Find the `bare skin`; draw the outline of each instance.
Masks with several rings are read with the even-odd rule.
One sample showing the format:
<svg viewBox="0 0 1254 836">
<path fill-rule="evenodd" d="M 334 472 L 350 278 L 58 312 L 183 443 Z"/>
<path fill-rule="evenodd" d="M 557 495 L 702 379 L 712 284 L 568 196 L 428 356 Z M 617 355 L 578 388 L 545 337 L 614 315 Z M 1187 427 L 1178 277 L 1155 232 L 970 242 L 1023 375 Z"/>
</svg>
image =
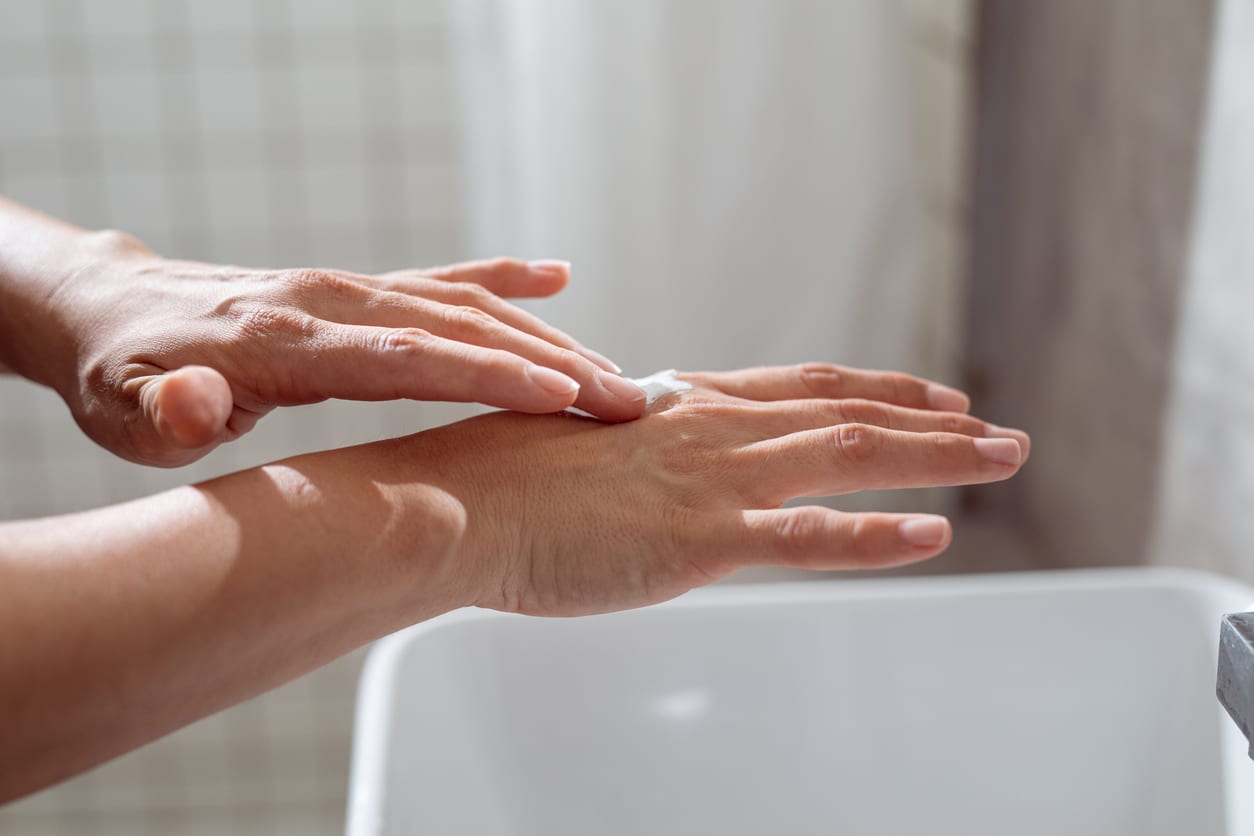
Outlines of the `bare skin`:
<svg viewBox="0 0 1254 836">
<path fill-rule="evenodd" d="M 0 197 L 0 365 L 57 390 L 86 434 L 122 458 L 158 466 L 181 466 L 244 434 L 272 408 L 337 398 L 359 400 L 411 399 L 478 402 L 529 413 L 549 413 L 575 405 L 606 421 L 634 420 L 644 409 L 644 393 L 620 376 L 614 363 L 502 298 L 548 296 L 560 291 L 569 281 L 569 264 L 505 259 L 371 276 L 332 270 L 296 269 L 264 270 L 164 259 L 130 236 L 115 231 L 88 233 Z"/>
<path fill-rule="evenodd" d="M 927 515 L 845 514 L 817 507 L 779 508 L 789 498 L 876 489 L 990 482 L 1012 476 L 1028 454 L 1028 437 L 969 417 L 965 394 L 905 375 L 818 365 L 685 375 L 695 389 L 659 400 L 644 415 L 644 393 L 617 375 L 613 364 L 501 298 L 555 293 L 567 283 L 567 265 L 506 260 L 372 276 L 313 270 L 254 270 L 166 260 L 120 233 L 88 233 L 0 199 L 0 366 L 57 389 L 88 436 L 119 455 L 147 464 L 182 465 L 243 434 L 273 407 L 332 398 L 473 400 L 512 409 L 395 440 L 298 457 L 109 508 L 0 526 L 0 802 L 46 786 L 310 670 L 381 635 L 460 607 L 478 606 L 545 616 L 572 616 L 651 605 L 754 564 L 830 569 L 894 566 L 935 556 L 951 541 L 949 522 Z M 574 404 L 602 420 L 554 413 Z"/>
<path fill-rule="evenodd" d="M 927 410 L 927 384 L 899 375 L 812 366 L 685 375 L 697 388 L 662 399 L 639 421 L 613 425 L 570 415 L 491 414 L 401 439 L 307 455 L 121 505 L 64 517 L 0 524 L 0 739 L 0 800 L 33 791 L 302 674 L 389 631 L 469 605 L 547 616 L 572 616 L 644 606 L 669 599 L 747 566 L 770 565 L 822 569 L 889 567 L 933 557 L 948 545 L 952 532 L 945 518 L 926 515 L 847 514 L 816 507 L 778 508 L 787 498 L 862 490 L 996 481 L 1015 474 L 1027 453 L 1028 437 L 963 414 Z"/>
</svg>

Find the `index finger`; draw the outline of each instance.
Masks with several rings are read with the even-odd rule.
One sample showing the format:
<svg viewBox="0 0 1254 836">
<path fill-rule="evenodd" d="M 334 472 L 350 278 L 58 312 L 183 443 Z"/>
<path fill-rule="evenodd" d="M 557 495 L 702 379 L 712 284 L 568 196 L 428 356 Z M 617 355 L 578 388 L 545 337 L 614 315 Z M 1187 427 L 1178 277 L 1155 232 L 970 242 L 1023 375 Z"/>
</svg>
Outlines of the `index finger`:
<svg viewBox="0 0 1254 836">
<path fill-rule="evenodd" d="M 956 389 L 899 372 L 856 369 L 832 364 L 810 363 L 796 366 L 762 367 L 726 372 L 681 373 L 681 378 L 693 384 L 714 389 L 728 395 L 756 401 L 775 401 L 819 398 L 832 399 L 860 398 L 914 408 L 966 413 L 970 406 L 969 397 Z"/>
</svg>

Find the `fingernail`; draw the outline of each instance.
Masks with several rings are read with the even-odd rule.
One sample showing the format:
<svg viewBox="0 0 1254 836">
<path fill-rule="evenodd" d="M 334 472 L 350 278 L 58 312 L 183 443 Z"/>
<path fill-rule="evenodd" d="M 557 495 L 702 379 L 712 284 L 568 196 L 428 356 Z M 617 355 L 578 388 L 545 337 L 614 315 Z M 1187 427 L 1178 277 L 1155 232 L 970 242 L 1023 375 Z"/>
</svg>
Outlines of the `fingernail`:
<svg viewBox="0 0 1254 836">
<path fill-rule="evenodd" d="M 556 274 L 566 274 L 570 272 L 571 262 L 563 260 L 541 259 L 528 262 L 528 266 L 532 271 Z"/>
<path fill-rule="evenodd" d="M 932 516 L 914 518 L 903 521 L 899 526 L 899 535 L 902 540 L 914 546 L 928 548 L 940 545 L 944 540 L 947 534 L 947 522 L 944 517 Z"/>
<path fill-rule="evenodd" d="M 973 442 L 977 450 L 988 460 L 999 464 L 1018 465 L 1022 459 L 1022 452 L 1017 441 L 1011 438 L 975 438 Z"/>
<path fill-rule="evenodd" d="M 1026 460 L 1030 452 L 1030 448 L 1031 444 L 1029 435 L 1024 431 L 1002 427 L 994 425 L 986 425 L 986 436 L 996 438 L 1010 438 L 1015 440 L 1019 445 L 1021 449 L 1022 460 Z"/>
<path fill-rule="evenodd" d="M 602 372 L 598 377 L 600 384 L 613 396 L 623 401 L 634 402 L 644 400 L 646 396 L 644 390 L 629 380 L 613 374 Z"/>
<path fill-rule="evenodd" d="M 621 374 L 622 370 L 619 366 L 600 353 L 581 345 L 576 348 L 577 352 L 604 370 L 617 375 Z"/>
<path fill-rule="evenodd" d="M 528 368 L 527 373 L 530 379 L 538 386 L 551 394 L 560 395 L 568 395 L 578 391 L 580 387 L 578 382 L 564 374 L 543 366 L 533 365 Z"/>
<path fill-rule="evenodd" d="M 930 406 L 934 409 L 955 412 L 966 412 L 970 405 L 969 399 L 963 392 L 938 384 L 929 384 L 927 388 L 927 399 Z"/>
</svg>

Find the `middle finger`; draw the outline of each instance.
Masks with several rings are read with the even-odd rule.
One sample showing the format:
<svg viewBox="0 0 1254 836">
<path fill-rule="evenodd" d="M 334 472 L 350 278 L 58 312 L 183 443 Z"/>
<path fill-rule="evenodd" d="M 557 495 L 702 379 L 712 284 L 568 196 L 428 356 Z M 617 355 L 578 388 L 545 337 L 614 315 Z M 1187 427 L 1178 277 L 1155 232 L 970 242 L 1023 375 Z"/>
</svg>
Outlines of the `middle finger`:
<svg viewBox="0 0 1254 836">
<path fill-rule="evenodd" d="M 977 437 L 994 437 L 1013 438 L 1018 442 L 1025 460 L 1031 446 L 1027 433 L 994 425 L 967 414 L 905 407 L 866 399 L 807 399 L 746 404 L 748 428 L 763 440 L 791 433 L 843 424 L 867 424 L 894 430 L 919 433 L 942 432 Z"/>
<path fill-rule="evenodd" d="M 467 282 L 453 282 L 413 275 L 388 274 L 382 277 L 362 277 L 362 281 L 378 287 L 380 292 L 390 292 L 413 298 L 427 299 L 453 305 L 464 305 L 480 309 L 513 328 L 568 350 L 576 352 L 605 370 L 618 374 L 623 370 L 609 359 L 583 345 L 569 335 L 538 317 L 510 303 L 479 285 Z"/>
<path fill-rule="evenodd" d="M 602 370 L 580 354 L 510 326 L 477 307 L 452 305 L 398 293 L 379 291 L 350 311 L 322 311 L 323 317 L 343 324 L 395 328 L 418 328 L 440 337 L 480 347 L 504 350 L 543 366 L 562 372 L 578 382 L 581 388 L 574 406 L 608 421 L 622 421 L 637 418 L 643 409 L 645 396 L 639 387 L 618 375 Z"/>
<path fill-rule="evenodd" d="M 737 471 L 750 475 L 742 490 L 759 498 L 768 508 L 795 497 L 836 495 L 868 490 L 951 486 L 998 481 L 1015 474 L 1022 462 L 1022 451 L 1015 440 L 1007 438 L 974 438 L 960 434 L 903 432 L 865 424 L 844 424 L 833 427 L 803 431 L 749 445 L 736 452 L 743 464 Z"/>
</svg>

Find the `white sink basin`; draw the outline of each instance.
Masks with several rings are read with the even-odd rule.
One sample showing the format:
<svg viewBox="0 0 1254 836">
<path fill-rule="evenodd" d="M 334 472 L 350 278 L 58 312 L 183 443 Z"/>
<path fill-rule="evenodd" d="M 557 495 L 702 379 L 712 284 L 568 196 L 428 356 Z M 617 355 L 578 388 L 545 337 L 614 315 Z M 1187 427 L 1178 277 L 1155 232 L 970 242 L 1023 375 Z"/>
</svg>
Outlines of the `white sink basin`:
<svg viewBox="0 0 1254 836">
<path fill-rule="evenodd" d="M 1161 568 L 920 579 L 824 581 L 710 588 L 653 609 L 574 620 L 532 619 L 473 610 L 454 613 L 391 636 L 374 648 L 361 683 L 348 822 L 350 836 L 373 834 L 1027 834 L 1174 836 L 1254 834 L 1254 771 L 1243 739 L 1213 696 L 1219 614 L 1248 606 L 1254 590 L 1213 576 Z"/>
</svg>

